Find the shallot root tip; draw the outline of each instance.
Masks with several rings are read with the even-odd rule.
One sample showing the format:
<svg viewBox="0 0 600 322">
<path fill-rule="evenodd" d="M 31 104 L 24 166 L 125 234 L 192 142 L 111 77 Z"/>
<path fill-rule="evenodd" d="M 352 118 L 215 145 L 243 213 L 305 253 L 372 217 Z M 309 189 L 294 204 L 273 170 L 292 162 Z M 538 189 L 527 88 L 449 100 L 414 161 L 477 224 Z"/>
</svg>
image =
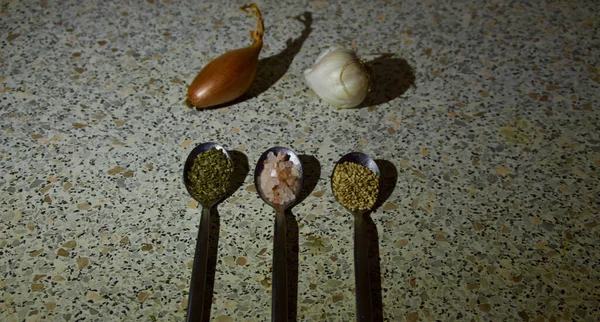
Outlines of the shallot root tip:
<svg viewBox="0 0 600 322">
<path fill-rule="evenodd" d="M 253 3 L 251 4 L 240 7 L 240 11 L 241 10 L 257 18 L 257 30 L 253 31 L 250 32 L 252 38 L 255 43 L 258 42 L 262 42 L 262 40 L 264 33 L 264 26 L 261 12 L 256 4 Z"/>
</svg>

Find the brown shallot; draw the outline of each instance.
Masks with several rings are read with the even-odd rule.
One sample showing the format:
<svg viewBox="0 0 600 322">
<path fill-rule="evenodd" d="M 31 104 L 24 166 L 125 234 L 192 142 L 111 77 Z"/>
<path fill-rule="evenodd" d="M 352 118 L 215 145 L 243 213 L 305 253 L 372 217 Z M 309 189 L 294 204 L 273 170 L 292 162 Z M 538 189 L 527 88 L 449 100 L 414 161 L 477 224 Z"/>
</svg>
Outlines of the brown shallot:
<svg viewBox="0 0 600 322">
<path fill-rule="evenodd" d="M 186 98 L 186 102 L 189 107 L 206 108 L 226 103 L 236 99 L 246 92 L 249 88 L 256 74 L 258 63 L 258 58 L 263 46 L 263 41 L 264 27 L 261 13 L 256 4 L 250 4 L 239 8 L 257 18 L 257 30 L 249 32 L 254 43 L 247 47 L 229 51 L 209 62 L 198 74 L 188 88 Z"/>
</svg>

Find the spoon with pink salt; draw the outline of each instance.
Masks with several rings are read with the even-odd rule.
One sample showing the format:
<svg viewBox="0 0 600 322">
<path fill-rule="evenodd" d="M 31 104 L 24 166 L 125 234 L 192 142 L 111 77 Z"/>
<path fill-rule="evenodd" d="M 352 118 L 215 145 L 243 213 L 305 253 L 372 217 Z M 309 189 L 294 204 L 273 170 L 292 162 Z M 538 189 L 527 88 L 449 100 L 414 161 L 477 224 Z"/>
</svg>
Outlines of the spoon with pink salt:
<svg viewBox="0 0 600 322">
<path fill-rule="evenodd" d="M 303 184 L 304 174 L 301 162 L 297 155 L 290 149 L 282 147 L 273 147 L 264 152 L 259 159 L 255 170 L 254 183 L 260 197 L 276 211 L 274 235 L 273 266 L 272 313 L 272 321 L 283 322 L 288 321 L 288 288 L 287 265 L 287 237 L 285 217 L 285 211 L 291 207 L 299 199 Z"/>
</svg>

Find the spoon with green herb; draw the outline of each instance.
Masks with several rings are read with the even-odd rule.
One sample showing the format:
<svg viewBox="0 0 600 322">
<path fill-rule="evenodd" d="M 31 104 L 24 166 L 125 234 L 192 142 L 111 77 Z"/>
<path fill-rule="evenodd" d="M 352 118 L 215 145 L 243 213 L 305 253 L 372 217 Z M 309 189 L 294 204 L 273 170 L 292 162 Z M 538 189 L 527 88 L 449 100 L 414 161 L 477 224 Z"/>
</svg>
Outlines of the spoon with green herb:
<svg viewBox="0 0 600 322">
<path fill-rule="evenodd" d="M 356 293 L 357 322 L 373 322 L 373 308 L 368 261 L 368 246 L 369 242 L 365 228 L 365 218 L 374 206 L 378 197 L 381 177 L 379 168 L 373 159 L 364 153 L 353 152 L 343 156 L 336 164 L 333 171 L 331 183 L 334 196 L 341 205 L 354 215 L 354 254 Z"/>
<path fill-rule="evenodd" d="M 205 296 L 211 296 L 206 293 L 206 282 L 210 229 L 210 216 L 212 208 L 225 197 L 229 188 L 233 171 L 233 163 L 230 156 L 224 148 L 214 143 L 210 142 L 196 146 L 190 153 L 184 165 L 183 176 L 184 183 L 188 192 L 202 207 L 202 211 L 195 251 L 188 299 L 187 316 L 187 321 L 204 321 L 208 315 L 204 306 L 206 301 Z"/>
</svg>

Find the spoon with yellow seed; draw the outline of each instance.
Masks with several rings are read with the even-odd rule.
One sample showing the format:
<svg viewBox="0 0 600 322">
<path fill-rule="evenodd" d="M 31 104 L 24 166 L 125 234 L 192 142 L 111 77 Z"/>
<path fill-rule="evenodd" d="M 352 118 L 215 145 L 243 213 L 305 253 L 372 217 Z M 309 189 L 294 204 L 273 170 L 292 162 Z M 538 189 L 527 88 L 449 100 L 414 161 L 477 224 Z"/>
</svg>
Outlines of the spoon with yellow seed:
<svg viewBox="0 0 600 322">
<path fill-rule="evenodd" d="M 354 216 L 354 252 L 357 322 L 373 322 L 373 304 L 370 283 L 368 248 L 369 242 L 365 228 L 365 217 L 375 205 L 381 184 L 381 177 L 379 168 L 374 160 L 366 154 L 358 152 L 352 152 L 343 156 L 336 164 L 332 173 L 331 186 L 336 200 Z"/>
</svg>

